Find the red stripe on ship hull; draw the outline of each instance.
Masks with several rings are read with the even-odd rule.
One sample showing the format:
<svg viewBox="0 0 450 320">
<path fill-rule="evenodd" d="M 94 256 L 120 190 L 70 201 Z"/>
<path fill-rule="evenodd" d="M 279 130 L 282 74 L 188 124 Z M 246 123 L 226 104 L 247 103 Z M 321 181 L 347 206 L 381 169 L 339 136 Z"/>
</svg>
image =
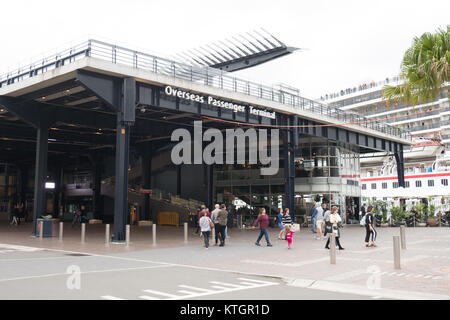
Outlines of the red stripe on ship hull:
<svg viewBox="0 0 450 320">
<path fill-rule="evenodd" d="M 435 174 L 429 174 L 415 175 L 405 176 L 405 179 L 413 179 L 424 178 L 437 177 L 441 177 L 450 176 L 450 173 L 437 173 Z M 361 179 L 361 182 L 380 181 L 391 180 L 395 180 L 399 178 L 396 176 L 394 177 L 383 177 L 371 178 Z"/>
</svg>

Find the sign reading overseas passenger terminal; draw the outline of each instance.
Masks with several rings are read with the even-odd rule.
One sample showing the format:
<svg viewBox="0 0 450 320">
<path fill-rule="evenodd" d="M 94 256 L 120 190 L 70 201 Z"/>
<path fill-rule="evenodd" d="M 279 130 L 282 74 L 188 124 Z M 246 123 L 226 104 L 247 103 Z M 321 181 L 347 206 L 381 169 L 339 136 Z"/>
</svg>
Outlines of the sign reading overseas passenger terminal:
<svg viewBox="0 0 450 320">
<path fill-rule="evenodd" d="M 217 99 L 211 96 L 206 97 L 198 94 L 192 93 L 168 86 L 165 86 L 165 95 L 176 97 L 195 102 L 204 103 L 221 108 L 232 110 L 234 112 L 246 112 L 247 106 L 237 104 L 230 102 Z M 248 106 L 250 115 L 251 114 L 264 117 L 272 119 L 275 119 L 275 112 L 259 109 L 252 106 Z"/>
</svg>

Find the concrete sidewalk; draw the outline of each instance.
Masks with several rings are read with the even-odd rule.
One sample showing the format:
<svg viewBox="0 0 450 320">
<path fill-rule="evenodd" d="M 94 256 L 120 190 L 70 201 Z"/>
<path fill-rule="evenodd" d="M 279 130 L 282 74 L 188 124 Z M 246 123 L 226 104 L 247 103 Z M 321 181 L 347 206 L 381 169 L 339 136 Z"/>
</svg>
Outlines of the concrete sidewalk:
<svg viewBox="0 0 450 320">
<path fill-rule="evenodd" d="M 263 237 L 261 248 L 254 245 L 259 230 L 249 230 L 229 229 L 230 238 L 224 248 L 212 246 L 206 251 L 202 246 L 202 238 L 193 235 L 193 229 L 189 229 L 188 244 L 184 243 L 183 227 L 157 226 L 157 246 L 152 245 L 152 227 L 131 227 L 131 244 L 129 248 L 122 244 L 112 244 L 106 248 L 104 244 L 104 225 L 87 225 L 85 245 L 80 243 L 80 227 L 72 229 L 69 223 L 65 223 L 64 242 L 59 242 L 57 236 L 57 227 L 53 238 L 38 239 L 31 237 L 31 223 L 16 227 L 0 224 L 0 244 L 10 244 L 104 255 L 113 255 L 125 258 L 148 260 L 189 266 L 193 268 L 207 268 L 213 270 L 224 270 L 241 273 L 262 275 L 281 278 L 291 285 L 303 287 L 315 287 L 323 290 L 349 292 L 364 291 L 373 295 L 378 291 L 382 297 L 389 293 L 391 298 L 445 298 L 450 296 L 450 228 L 406 228 L 406 241 L 407 249 L 401 251 L 401 270 L 394 269 L 392 239 L 393 235 L 399 235 L 399 228 L 378 228 L 378 248 L 368 248 L 364 246 L 365 229 L 358 226 L 347 226 L 342 230 L 341 243 L 345 247 L 345 251 L 337 251 L 337 265 L 330 265 L 329 251 L 324 248 L 325 240 L 314 240 L 310 230 L 302 229 L 294 235 L 293 248 L 288 251 L 286 241 L 277 240 L 278 229 L 271 229 L 270 237 L 274 247 L 266 247 Z"/>
</svg>

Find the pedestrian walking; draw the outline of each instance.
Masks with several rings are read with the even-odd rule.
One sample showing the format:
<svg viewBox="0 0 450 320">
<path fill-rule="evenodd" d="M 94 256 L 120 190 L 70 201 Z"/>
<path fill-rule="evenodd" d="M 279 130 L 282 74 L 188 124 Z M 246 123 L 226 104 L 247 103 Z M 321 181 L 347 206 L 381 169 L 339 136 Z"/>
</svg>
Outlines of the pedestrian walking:
<svg viewBox="0 0 450 320">
<path fill-rule="evenodd" d="M 218 233 L 220 244 L 219 246 L 223 247 L 225 244 L 226 235 L 225 234 L 225 229 L 227 224 L 228 212 L 225 205 L 223 203 L 220 207 L 220 210 L 217 215 L 218 227 L 219 228 Z"/>
<path fill-rule="evenodd" d="M 374 216 L 373 214 L 374 210 L 373 206 L 368 206 L 367 211 L 367 213 L 365 219 L 365 224 L 366 232 L 365 243 L 366 247 L 374 247 L 378 246 L 375 243 L 377 235 L 377 231 L 375 230 L 374 223 Z M 373 239 L 369 243 L 370 238 Z"/>
<path fill-rule="evenodd" d="M 267 244 L 267 246 L 271 247 L 272 245 L 270 242 L 268 232 L 269 222 L 269 218 L 264 207 L 260 209 L 260 214 L 252 227 L 253 230 L 259 223 L 260 229 L 260 233 L 255 244 L 255 245 L 260 246 L 260 243 L 259 243 L 263 236 L 264 236 Z"/>
<path fill-rule="evenodd" d="M 204 241 L 205 248 L 208 249 L 209 247 L 209 239 L 211 231 L 211 228 L 214 227 L 214 224 L 209 216 L 208 216 L 206 211 L 203 211 L 203 215 L 200 219 L 199 221 L 200 229 L 202 233 Z"/>
<path fill-rule="evenodd" d="M 283 239 L 284 231 L 284 227 L 282 222 L 283 220 L 284 213 L 282 208 L 280 208 L 277 217 L 275 218 L 277 222 L 277 224 L 280 230 L 278 237 L 278 239 L 282 240 Z"/>
<path fill-rule="evenodd" d="M 315 239 L 321 240 L 323 235 L 322 229 L 322 225 L 324 220 L 324 214 L 326 211 L 326 204 L 324 203 L 320 206 L 315 209 L 315 213 L 313 213 L 315 216 L 316 230 L 316 234 L 318 234 L 318 236 L 315 236 Z"/>
<path fill-rule="evenodd" d="M 292 217 L 291 217 L 289 208 L 285 208 L 285 212 L 282 219 L 282 223 L 284 228 L 288 225 L 292 226 Z"/>
<path fill-rule="evenodd" d="M 342 220 L 339 214 L 338 213 L 338 208 L 334 205 L 331 210 L 330 218 L 329 222 L 330 222 L 332 226 L 332 231 L 330 232 L 334 233 L 336 241 L 336 245 L 338 246 L 339 250 L 344 250 L 344 249 L 341 245 L 339 240 L 340 236 L 339 228 Z M 325 248 L 330 250 L 329 246 L 331 235 L 328 238 Z"/>
<path fill-rule="evenodd" d="M 215 204 L 215 209 L 212 211 L 211 216 L 211 220 L 212 220 L 214 224 L 215 242 L 215 246 L 217 246 L 219 237 L 218 232 L 219 228 L 218 223 L 217 216 L 220 211 L 220 206 L 219 204 Z"/>
<path fill-rule="evenodd" d="M 195 225 L 196 229 L 194 233 L 192 234 L 197 235 L 198 235 L 201 229 L 200 226 L 199 222 L 202 217 L 202 209 L 200 205 L 197 210 L 197 215 L 195 219 Z"/>
<path fill-rule="evenodd" d="M 295 230 L 293 226 L 289 225 L 288 224 L 285 228 L 286 238 L 288 246 L 288 249 L 292 249 L 291 248 L 293 241 L 293 235 L 295 232 Z"/>
<path fill-rule="evenodd" d="M 315 206 L 312 212 L 311 217 L 312 229 L 313 237 L 316 232 L 316 224 L 317 220 L 316 217 L 319 209 L 321 209 L 321 206 L 319 202 L 316 202 Z"/>
<path fill-rule="evenodd" d="M 19 212 L 18 205 L 16 204 L 13 209 L 12 214 L 12 220 L 10 224 L 13 225 L 14 225 L 18 226 L 19 224 L 18 220 Z"/>
<path fill-rule="evenodd" d="M 75 210 L 72 223 L 72 227 L 73 229 L 74 225 L 78 223 L 81 227 L 81 210 L 77 207 L 75 207 Z"/>
</svg>

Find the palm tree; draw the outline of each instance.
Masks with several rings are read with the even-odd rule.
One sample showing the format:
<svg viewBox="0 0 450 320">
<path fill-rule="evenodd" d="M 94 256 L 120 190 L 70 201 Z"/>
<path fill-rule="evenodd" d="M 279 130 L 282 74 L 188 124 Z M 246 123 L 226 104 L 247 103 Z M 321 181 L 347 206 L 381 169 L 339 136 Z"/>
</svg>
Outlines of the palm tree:
<svg viewBox="0 0 450 320">
<path fill-rule="evenodd" d="M 401 71 L 400 78 L 404 80 L 403 83 L 397 86 L 384 86 L 384 97 L 389 104 L 392 101 L 399 103 L 404 101 L 406 105 L 414 105 L 418 103 L 425 103 L 435 100 L 436 96 L 440 95 L 442 86 L 445 82 L 449 82 L 449 78 L 450 72 L 449 68 L 450 60 L 450 25 L 448 25 L 446 30 L 440 29 L 434 34 L 426 33 L 419 37 L 415 37 L 412 45 L 405 53 L 401 65 Z"/>
</svg>

